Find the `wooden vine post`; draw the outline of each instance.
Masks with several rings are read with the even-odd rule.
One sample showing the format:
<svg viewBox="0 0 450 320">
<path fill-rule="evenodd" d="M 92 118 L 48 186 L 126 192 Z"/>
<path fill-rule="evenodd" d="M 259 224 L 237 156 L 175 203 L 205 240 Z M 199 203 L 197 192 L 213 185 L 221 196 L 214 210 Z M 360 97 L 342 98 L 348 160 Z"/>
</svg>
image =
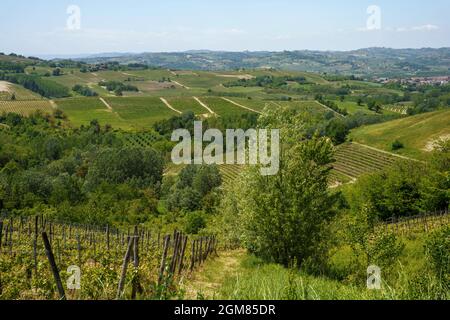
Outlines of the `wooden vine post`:
<svg viewBox="0 0 450 320">
<path fill-rule="evenodd" d="M 49 263 L 51 267 L 55 282 L 56 282 L 57 289 L 61 300 L 66 300 L 64 289 L 62 283 L 57 265 L 56 264 L 55 260 L 49 240 L 46 232 L 42 232 L 42 237 L 44 244 L 45 250 Z"/>
</svg>

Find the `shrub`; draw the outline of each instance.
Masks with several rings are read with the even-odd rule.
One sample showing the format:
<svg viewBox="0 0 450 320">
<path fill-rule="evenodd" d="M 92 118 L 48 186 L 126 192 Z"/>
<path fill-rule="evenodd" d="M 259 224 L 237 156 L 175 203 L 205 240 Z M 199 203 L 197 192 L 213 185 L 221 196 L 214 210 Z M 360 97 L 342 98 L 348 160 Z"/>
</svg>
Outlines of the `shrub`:
<svg viewBox="0 0 450 320">
<path fill-rule="evenodd" d="M 442 229 L 433 232 L 429 237 L 426 243 L 425 247 L 426 255 L 432 269 L 437 277 L 440 281 L 445 287 L 450 288 L 450 226 L 447 226 Z"/>
<path fill-rule="evenodd" d="M 191 234 L 198 234 L 200 230 L 205 228 L 206 226 L 206 222 L 204 216 L 201 212 L 192 212 L 194 213 L 190 213 L 186 216 L 185 231 L 186 233 Z"/>
<path fill-rule="evenodd" d="M 400 141 L 396 140 L 392 143 L 391 148 L 391 150 L 394 151 L 396 151 L 404 148 L 403 142 L 402 144 Z"/>
</svg>

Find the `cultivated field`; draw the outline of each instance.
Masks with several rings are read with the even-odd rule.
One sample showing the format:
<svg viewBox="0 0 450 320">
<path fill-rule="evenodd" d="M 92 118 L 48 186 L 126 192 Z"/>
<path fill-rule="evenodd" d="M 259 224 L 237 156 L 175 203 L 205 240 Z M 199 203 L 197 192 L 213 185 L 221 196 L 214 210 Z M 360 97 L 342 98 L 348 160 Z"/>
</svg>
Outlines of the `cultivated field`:
<svg viewBox="0 0 450 320">
<path fill-rule="evenodd" d="M 336 162 L 333 165 L 333 173 L 332 178 L 342 183 L 354 180 L 362 175 L 382 170 L 387 168 L 396 162 L 402 160 L 394 155 L 392 155 L 367 148 L 367 147 L 352 143 L 347 143 L 337 147 L 335 155 Z"/>
<path fill-rule="evenodd" d="M 153 97 L 109 97 L 105 99 L 112 108 L 112 111 L 118 115 L 122 120 L 126 122 L 128 127 L 141 128 L 149 128 L 156 122 L 179 114 L 168 108 L 159 98 Z"/>
<path fill-rule="evenodd" d="M 99 98 L 73 98 L 71 99 L 63 99 L 55 101 L 59 109 L 60 109 L 67 115 L 69 120 L 74 126 L 89 125 L 90 122 L 95 119 L 99 121 L 101 125 L 111 124 L 114 127 L 122 127 L 126 128 L 130 126 L 115 112 L 107 108 L 105 104 L 101 102 Z"/>
<path fill-rule="evenodd" d="M 350 136 L 354 141 L 369 145 L 383 150 L 390 151 L 392 143 L 397 140 L 404 144 L 404 148 L 397 151 L 398 154 L 409 156 L 416 158 L 422 159 L 427 157 L 432 148 L 433 142 L 450 135 L 450 110 L 445 110 L 417 115 L 379 124 L 361 127 L 353 131 Z"/>
<path fill-rule="evenodd" d="M 0 114 L 4 112 L 5 113 L 15 113 L 20 114 L 24 116 L 28 116 L 36 112 L 36 111 L 40 111 L 44 113 L 51 113 L 55 110 L 49 100 L 31 100 L 29 101 L 0 101 Z"/>
</svg>

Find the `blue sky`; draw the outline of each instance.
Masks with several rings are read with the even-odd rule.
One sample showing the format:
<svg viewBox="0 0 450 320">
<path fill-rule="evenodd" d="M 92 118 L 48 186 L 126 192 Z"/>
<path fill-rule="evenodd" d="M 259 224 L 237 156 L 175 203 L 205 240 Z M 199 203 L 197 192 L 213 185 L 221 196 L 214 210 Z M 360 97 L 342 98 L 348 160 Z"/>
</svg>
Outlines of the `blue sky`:
<svg viewBox="0 0 450 320">
<path fill-rule="evenodd" d="M 126 1 L 100 0 L 75 0 L 69 1 L 44 0 L 34 1 L 2 0 L 0 16 L 0 52 L 15 52 L 30 55 L 75 54 L 110 52 L 141 52 L 180 51 L 198 49 L 237 51 L 248 50 L 348 50 L 366 47 L 379 46 L 399 48 L 436 47 L 450 47 L 450 0 L 419 1 L 415 0 L 380 0 L 376 1 L 354 0 L 335 1 L 327 0 L 304 1 L 296 0 L 226 0 L 221 1 L 209 0 L 130 0 Z M 380 7 L 381 21 L 380 30 L 367 30 L 367 8 L 372 5 Z M 69 5 L 76 5 L 81 9 L 80 29 L 69 30 L 67 26 L 67 9 Z"/>
</svg>

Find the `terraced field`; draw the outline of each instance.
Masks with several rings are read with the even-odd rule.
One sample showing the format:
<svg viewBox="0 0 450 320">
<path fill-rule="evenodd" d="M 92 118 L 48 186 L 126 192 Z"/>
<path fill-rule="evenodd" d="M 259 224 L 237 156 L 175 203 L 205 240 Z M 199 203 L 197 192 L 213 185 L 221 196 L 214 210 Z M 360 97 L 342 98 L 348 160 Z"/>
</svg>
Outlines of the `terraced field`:
<svg viewBox="0 0 450 320">
<path fill-rule="evenodd" d="M 63 99 L 55 101 L 59 109 L 60 109 L 67 115 L 70 122 L 75 126 L 87 125 L 94 119 L 98 120 L 101 125 L 109 124 L 115 127 L 129 128 L 130 126 L 116 113 L 110 110 L 97 98 L 74 98 L 72 99 Z"/>
<path fill-rule="evenodd" d="M 398 161 L 402 161 L 402 159 L 393 155 L 374 150 L 357 144 L 347 143 L 337 147 L 335 157 L 336 161 L 333 165 L 333 172 L 332 177 L 338 181 L 345 183 L 356 179 L 362 175 L 383 170 L 391 166 Z"/>
<path fill-rule="evenodd" d="M 4 112 L 7 113 L 16 113 L 24 116 L 28 116 L 32 114 L 37 111 L 40 111 L 46 113 L 53 113 L 54 109 L 51 104 L 48 100 L 31 100 L 27 101 L 0 101 L 0 114 Z"/>
</svg>

